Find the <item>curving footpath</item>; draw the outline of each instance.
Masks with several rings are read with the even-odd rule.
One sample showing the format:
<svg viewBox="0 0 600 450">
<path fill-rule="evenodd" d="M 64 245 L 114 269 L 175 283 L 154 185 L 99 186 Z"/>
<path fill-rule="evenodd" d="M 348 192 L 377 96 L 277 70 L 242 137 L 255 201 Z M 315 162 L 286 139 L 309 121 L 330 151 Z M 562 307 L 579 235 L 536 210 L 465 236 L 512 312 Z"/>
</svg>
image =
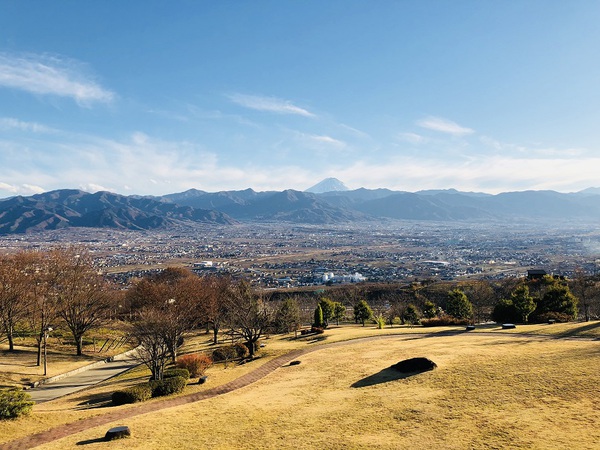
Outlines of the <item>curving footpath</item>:
<svg viewBox="0 0 600 450">
<path fill-rule="evenodd" d="M 463 334 L 463 331 L 446 331 L 437 333 L 427 334 L 418 333 L 394 334 L 368 337 L 317 345 L 313 347 L 295 350 L 275 358 L 252 371 L 238 378 L 223 385 L 200 392 L 181 396 L 171 399 L 143 404 L 136 408 L 117 411 L 61 425 L 52 429 L 11 441 L 0 446 L 0 450 L 25 450 L 84 431 L 91 428 L 168 408 L 184 405 L 200 401 L 231 392 L 249 385 L 263 378 L 285 364 L 299 357 L 312 352 L 333 347 L 352 344 L 358 341 L 365 341 L 395 338 L 402 339 L 409 337 L 439 337 Z M 484 335 L 500 334 L 505 336 L 544 339 L 556 339 L 557 337 L 545 335 L 508 334 L 491 332 Z M 576 338 L 582 340 L 587 338 Z M 589 340 L 596 340 L 596 337 Z"/>
<path fill-rule="evenodd" d="M 200 392 L 162 401 L 143 404 L 136 408 L 117 411 L 61 425 L 55 428 L 12 441 L 0 446 L 0 450 L 20 450 L 29 449 L 88 429 L 135 416 L 153 412 L 164 409 L 196 402 L 234 391 L 261 379 L 286 363 L 305 354 L 328 347 L 351 342 L 345 341 L 292 351 L 284 355 L 277 357 L 258 368 L 226 384 Z"/>
</svg>

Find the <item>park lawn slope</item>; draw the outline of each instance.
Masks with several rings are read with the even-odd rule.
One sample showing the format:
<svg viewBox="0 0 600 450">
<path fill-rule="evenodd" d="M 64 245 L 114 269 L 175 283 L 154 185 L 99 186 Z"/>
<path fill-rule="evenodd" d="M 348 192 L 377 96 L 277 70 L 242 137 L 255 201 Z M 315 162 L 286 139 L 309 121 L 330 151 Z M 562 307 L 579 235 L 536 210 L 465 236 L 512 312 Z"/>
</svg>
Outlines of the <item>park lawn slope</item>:
<svg viewBox="0 0 600 450">
<path fill-rule="evenodd" d="M 600 433 L 594 425 L 600 420 L 600 412 L 593 400 L 600 395 L 600 353 L 595 342 L 587 340 L 533 339 L 526 337 L 465 333 L 454 336 L 401 336 L 377 340 L 348 341 L 302 356 L 300 365 L 283 367 L 254 384 L 232 393 L 200 402 L 131 418 L 111 425 L 129 425 L 133 436 L 121 442 L 94 442 L 94 448 L 211 448 L 215 449 L 248 448 L 253 449 L 310 448 L 442 448 L 447 449 L 482 448 L 594 448 L 600 439 Z M 367 380 L 378 380 L 377 375 L 396 362 L 415 356 L 427 356 L 439 365 L 436 370 L 404 378 L 353 387 Z M 92 429 L 39 447 L 46 449 L 70 448 L 103 436 L 109 425 Z"/>
</svg>

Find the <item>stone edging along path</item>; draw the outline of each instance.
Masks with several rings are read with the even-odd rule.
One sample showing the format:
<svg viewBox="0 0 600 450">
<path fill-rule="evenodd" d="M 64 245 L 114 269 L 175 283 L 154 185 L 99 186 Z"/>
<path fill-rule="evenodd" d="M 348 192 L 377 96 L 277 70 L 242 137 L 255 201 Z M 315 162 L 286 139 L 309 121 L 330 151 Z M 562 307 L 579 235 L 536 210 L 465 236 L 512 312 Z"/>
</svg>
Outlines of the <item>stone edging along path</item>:
<svg viewBox="0 0 600 450">
<path fill-rule="evenodd" d="M 108 413 L 61 425 L 45 431 L 14 440 L 0 446 L 0 450 L 21 450 L 28 449 L 84 431 L 88 429 L 136 416 L 200 401 L 231 392 L 249 385 L 263 378 L 285 364 L 301 356 L 315 351 L 343 345 L 349 345 L 361 341 L 377 340 L 394 338 L 439 337 L 465 334 L 462 330 L 436 333 L 406 333 L 367 337 L 316 345 L 311 347 L 295 350 L 275 358 L 252 371 L 223 385 L 199 392 L 160 401 L 142 404 L 137 407 Z M 475 336 L 490 335 L 497 335 L 526 338 L 557 339 L 557 336 L 547 335 L 530 335 L 514 333 L 487 332 L 470 334 Z M 577 338 L 581 340 L 597 340 L 594 338 Z"/>
</svg>

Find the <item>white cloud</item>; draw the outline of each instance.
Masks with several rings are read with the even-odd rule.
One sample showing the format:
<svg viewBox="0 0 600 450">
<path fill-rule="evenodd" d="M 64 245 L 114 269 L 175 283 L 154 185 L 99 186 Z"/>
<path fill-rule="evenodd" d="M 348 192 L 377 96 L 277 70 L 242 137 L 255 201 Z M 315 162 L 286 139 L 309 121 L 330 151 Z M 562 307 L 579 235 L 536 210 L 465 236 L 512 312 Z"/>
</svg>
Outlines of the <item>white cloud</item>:
<svg viewBox="0 0 600 450">
<path fill-rule="evenodd" d="M 324 144 L 336 148 L 346 148 L 346 143 L 337 139 L 333 138 L 329 136 L 321 135 L 302 135 L 312 141 L 318 144 Z"/>
<path fill-rule="evenodd" d="M 27 184 L 16 185 L 3 182 L 0 182 L 0 192 L 5 192 L 9 194 L 20 195 L 30 195 L 44 192 L 46 190 L 39 186 Z"/>
<path fill-rule="evenodd" d="M 474 130 L 460 125 L 450 120 L 438 117 L 431 116 L 426 118 L 422 119 L 417 122 L 417 125 L 423 128 L 439 132 L 450 134 L 454 136 L 461 136 L 470 134 L 474 133 Z"/>
<path fill-rule="evenodd" d="M 448 188 L 495 193 L 509 190 L 546 189 L 574 191 L 597 185 L 597 169 L 600 165 L 600 159 L 589 152 L 578 157 L 569 157 L 570 151 L 553 158 L 532 151 L 518 152 L 502 151 L 473 153 L 448 159 L 434 153 L 386 156 L 383 152 L 358 152 L 357 148 L 325 134 L 304 134 L 291 130 L 283 130 L 293 137 L 286 140 L 289 157 L 277 159 L 267 150 L 263 156 L 252 153 L 245 157 L 227 159 L 227 154 L 214 152 L 190 142 L 161 140 L 139 131 L 122 140 L 105 139 L 62 132 L 45 136 L 45 141 L 27 139 L 24 143 L 0 141 L 0 167 L 4 167 L 0 180 L 0 197 L 19 194 L 28 195 L 46 190 L 78 187 L 87 191 L 107 190 L 120 193 L 161 195 L 194 188 L 211 191 L 252 188 L 258 190 L 304 189 L 314 184 L 314 180 L 334 176 L 350 186 L 373 188 L 386 187 L 391 189 L 413 191 L 430 188 Z M 315 154 L 305 153 L 302 149 L 311 149 Z"/>
<path fill-rule="evenodd" d="M 79 186 L 79 189 L 88 192 L 93 193 L 97 192 L 104 191 L 114 192 L 115 190 L 112 188 L 93 183 L 89 183 L 87 184 L 83 184 Z"/>
<path fill-rule="evenodd" d="M 40 186 L 28 184 L 23 184 L 21 187 L 20 192 L 26 194 L 26 195 L 35 194 L 41 193 L 46 191 L 46 189 L 45 189 Z"/>
<path fill-rule="evenodd" d="M 0 191 L 4 191 L 12 193 L 16 193 L 18 190 L 19 189 L 15 186 L 7 183 L 1 182 L 0 183 Z"/>
<path fill-rule="evenodd" d="M 23 90 L 35 94 L 60 96 L 73 98 L 79 105 L 87 105 L 94 102 L 111 102 L 115 97 L 114 93 L 104 88 L 83 73 L 81 64 L 69 59 L 54 56 L 29 54 L 16 56 L 5 53 L 0 53 L 0 86 Z"/>
<path fill-rule="evenodd" d="M 285 114 L 298 115 L 306 117 L 315 117 L 315 115 L 307 110 L 293 104 L 289 101 L 272 97 L 258 96 L 235 93 L 227 96 L 231 101 L 241 106 L 259 111 L 270 112 L 281 114 Z"/>
<path fill-rule="evenodd" d="M 363 138 L 370 138 L 370 135 L 356 128 L 340 123 L 339 126 L 343 129 L 349 131 L 358 137 Z"/>
<path fill-rule="evenodd" d="M 419 144 L 426 142 L 426 138 L 418 134 L 409 132 L 403 132 L 405 133 L 400 133 L 397 135 L 400 140 L 414 145 Z"/>
<path fill-rule="evenodd" d="M 538 146 L 527 146 L 503 142 L 494 139 L 486 136 L 480 136 L 479 141 L 485 146 L 494 150 L 503 155 L 511 154 L 518 158 L 527 157 L 532 157 L 549 160 L 560 160 L 576 158 L 584 158 L 588 155 L 594 155 L 588 149 L 582 148 L 558 148 Z"/>
<path fill-rule="evenodd" d="M 6 131 L 11 130 L 15 130 L 32 132 L 37 133 L 52 133 L 57 131 L 49 127 L 33 122 L 27 122 L 23 121 L 13 118 L 8 117 L 0 118 L 0 130 Z"/>
<path fill-rule="evenodd" d="M 548 189 L 569 192 L 580 190 L 597 184 L 597 172 L 595 168 L 600 167 L 600 156 L 583 159 L 576 158 L 548 159 L 534 157 L 518 158 L 500 155 L 491 157 L 484 155 L 467 159 L 445 160 L 417 157 L 400 157 L 384 162 L 376 162 L 358 161 L 346 168 L 341 168 L 336 172 L 339 178 L 347 184 L 369 188 L 386 187 L 390 189 L 412 191 L 435 188 L 454 188 L 466 191 L 481 191 L 492 193 L 529 189 L 540 190 Z"/>
</svg>

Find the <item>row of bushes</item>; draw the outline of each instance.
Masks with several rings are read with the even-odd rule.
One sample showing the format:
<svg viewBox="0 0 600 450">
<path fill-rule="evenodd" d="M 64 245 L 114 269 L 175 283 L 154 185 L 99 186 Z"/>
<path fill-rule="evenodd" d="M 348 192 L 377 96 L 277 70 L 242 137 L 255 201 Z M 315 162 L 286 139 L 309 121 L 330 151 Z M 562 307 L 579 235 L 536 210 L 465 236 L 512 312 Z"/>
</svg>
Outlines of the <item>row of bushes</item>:
<svg viewBox="0 0 600 450">
<path fill-rule="evenodd" d="M 147 383 L 142 383 L 120 391 L 115 391 L 112 395 L 112 403 L 115 405 L 120 405 L 146 401 L 151 398 L 165 396 L 179 393 L 183 391 L 190 377 L 198 377 L 203 376 L 205 372 L 213 363 L 213 359 L 208 355 L 201 353 L 183 355 L 177 359 L 176 367 L 165 371 L 162 380 L 151 380 Z M 248 348 L 241 344 L 236 344 L 215 350 L 214 354 L 219 358 L 227 357 L 231 359 L 248 356 L 249 353 Z"/>
<path fill-rule="evenodd" d="M 421 325 L 424 327 L 432 327 L 452 325 L 467 325 L 470 323 L 469 319 L 463 319 L 454 317 L 446 314 L 439 315 L 441 316 L 425 319 L 421 319 Z"/>
<path fill-rule="evenodd" d="M 113 405 L 117 406 L 121 405 L 146 401 L 151 398 L 166 396 L 182 392 L 186 386 L 190 375 L 189 370 L 179 368 L 166 371 L 163 376 L 163 380 L 152 380 L 146 383 L 142 383 L 123 390 L 113 392 L 111 397 Z"/>
</svg>

